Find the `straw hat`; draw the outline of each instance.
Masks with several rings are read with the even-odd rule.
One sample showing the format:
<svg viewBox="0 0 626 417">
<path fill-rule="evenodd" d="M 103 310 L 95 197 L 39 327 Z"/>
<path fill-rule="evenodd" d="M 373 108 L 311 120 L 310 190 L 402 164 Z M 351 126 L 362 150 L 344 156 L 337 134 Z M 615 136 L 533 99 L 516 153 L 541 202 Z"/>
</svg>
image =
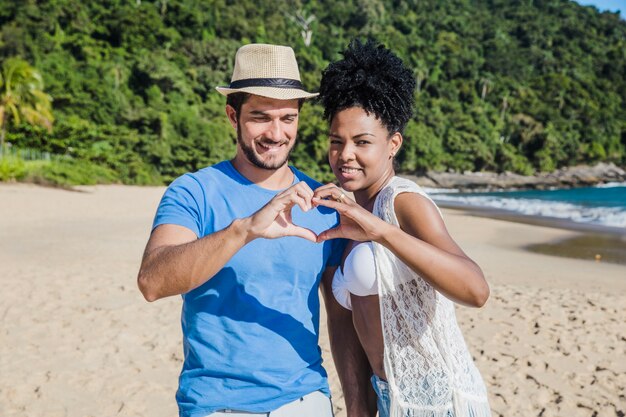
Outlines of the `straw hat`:
<svg viewBox="0 0 626 417">
<path fill-rule="evenodd" d="M 230 85 L 225 87 L 216 87 L 217 91 L 226 96 L 232 93 L 243 92 L 265 97 L 284 100 L 310 98 L 319 95 L 315 93 L 309 93 L 305 91 L 300 79 L 298 67 L 293 49 L 286 46 L 263 44 L 249 44 L 239 48 L 235 57 L 235 63 Z"/>
</svg>

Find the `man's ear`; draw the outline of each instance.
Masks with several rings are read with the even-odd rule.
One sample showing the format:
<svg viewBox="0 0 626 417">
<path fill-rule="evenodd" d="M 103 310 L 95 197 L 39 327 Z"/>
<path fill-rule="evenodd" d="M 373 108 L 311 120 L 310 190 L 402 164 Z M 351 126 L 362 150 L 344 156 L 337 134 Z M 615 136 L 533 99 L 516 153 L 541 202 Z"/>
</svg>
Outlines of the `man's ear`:
<svg viewBox="0 0 626 417">
<path fill-rule="evenodd" d="M 231 106 L 227 104 L 225 108 L 225 111 L 228 119 L 232 126 L 236 131 L 237 128 L 237 113 L 235 109 Z"/>
</svg>

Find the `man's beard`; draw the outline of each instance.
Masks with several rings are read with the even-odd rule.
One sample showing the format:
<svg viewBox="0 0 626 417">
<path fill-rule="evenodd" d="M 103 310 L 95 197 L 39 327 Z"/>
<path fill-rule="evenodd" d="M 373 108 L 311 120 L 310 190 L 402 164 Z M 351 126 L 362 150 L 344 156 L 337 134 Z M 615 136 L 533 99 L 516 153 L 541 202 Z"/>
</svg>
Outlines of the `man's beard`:
<svg viewBox="0 0 626 417">
<path fill-rule="evenodd" d="M 237 127 L 237 140 L 239 145 L 243 151 L 247 159 L 254 165 L 262 169 L 271 170 L 275 170 L 285 165 L 289 159 L 290 156 L 293 149 L 293 146 L 289 149 L 284 159 L 280 160 L 273 160 L 267 161 L 261 160 L 259 156 L 254 150 L 252 146 L 248 146 L 243 140 L 241 136 L 241 131 L 238 125 Z"/>
</svg>

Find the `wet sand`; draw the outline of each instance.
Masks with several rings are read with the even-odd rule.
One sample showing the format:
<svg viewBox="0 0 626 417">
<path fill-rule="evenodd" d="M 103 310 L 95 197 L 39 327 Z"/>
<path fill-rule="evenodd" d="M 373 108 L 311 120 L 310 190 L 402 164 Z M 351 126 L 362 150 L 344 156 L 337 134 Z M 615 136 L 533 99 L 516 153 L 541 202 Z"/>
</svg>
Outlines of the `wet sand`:
<svg viewBox="0 0 626 417">
<path fill-rule="evenodd" d="M 135 278 L 156 205 L 164 189 L 117 186 L 81 187 L 82 193 L 26 185 L 0 184 L 0 370 L 0 416 L 141 416 L 164 417 L 178 414 L 174 398 L 182 357 L 179 296 L 146 304 L 136 287 Z M 530 252 L 524 248 L 556 242 L 576 242 L 581 232 L 477 217 L 458 210 L 443 210 L 448 228 L 464 250 L 482 266 L 493 291 L 484 309 L 457 308 L 457 315 L 468 344 L 487 385 L 494 416 L 512 417 L 541 416 L 592 417 L 623 416 L 626 409 L 626 266 L 601 260 L 575 259 Z M 341 393 L 331 359 L 323 318 L 320 343 L 330 377 L 337 417 L 345 416 Z"/>
<path fill-rule="evenodd" d="M 531 251 L 550 255 L 592 260 L 599 262 L 606 262 L 626 265 L 626 236 L 620 236 L 601 234 L 584 234 L 553 242 L 530 245 L 526 249 Z"/>
<path fill-rule="evenodd" d="M 616 227 L 611 227 L 594 224 L 579 223 L 562 219 L 519 214 L 508 211 L 488 208 L 467 207 L 454 204 L 448 205 L 444 204 L 440 207 L 461 211 L 472 216 L 502 220 L 518 223 L 566 230 L 578 232 L 556 240 L 529 245 L 524 249 L 537 253 L 541 253 L 556 256 L 621 264 L 626 266 L 626 230 Z"/>
</svg>

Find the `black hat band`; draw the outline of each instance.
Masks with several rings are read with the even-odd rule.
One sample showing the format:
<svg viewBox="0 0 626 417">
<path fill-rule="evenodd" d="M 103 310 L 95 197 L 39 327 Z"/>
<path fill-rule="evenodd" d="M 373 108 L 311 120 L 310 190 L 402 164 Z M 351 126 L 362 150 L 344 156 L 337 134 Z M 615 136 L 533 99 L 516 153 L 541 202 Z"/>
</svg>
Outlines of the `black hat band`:
<svg viewBox="0 0 626 417">
<path fill-rule="evenodd" d="M 282 78 L 254 78 L 248 79 L 239 80 L 231 82 L 228 88 L 233 89 L 238 89 L 250 87 L 262 87 L 285 88 L 304 90 L 302 83 L 298 80 Z"/>
</svg>

